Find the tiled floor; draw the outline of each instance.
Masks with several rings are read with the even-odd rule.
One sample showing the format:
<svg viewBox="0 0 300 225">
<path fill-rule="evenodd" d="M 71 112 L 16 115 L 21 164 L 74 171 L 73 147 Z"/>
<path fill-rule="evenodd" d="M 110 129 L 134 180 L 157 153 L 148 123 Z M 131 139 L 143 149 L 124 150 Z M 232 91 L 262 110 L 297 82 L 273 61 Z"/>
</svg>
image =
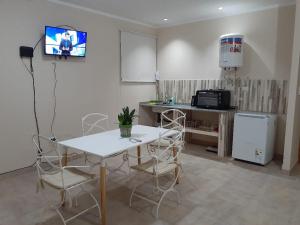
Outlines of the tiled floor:
<svg viewBox="0 0 300 225">
<path fill-rule="evenodd" d="M 282 173 L 278 164 L 273 162 L 266 167 L 259 166 L 232 160 L 217 161 L 212 153 L 200 153 L 196 146 L 189 145 L 183 157 L 184 176 L 177 188 L 181 192 L 182 202 L 178 207 L 174 201 L 168 200 L 161 206 L 160 217 L 157 221 L 151 214 L 152 208 L 149 204 L 142 201 L 136 201 L 133 208 L 128 208 L 128 201 L 132 185 L 131 178 L 121 174 L 109 177 L 108 206 L 108 225 L 165 225 L 169 224 L 184 225 L 300 225 L 300 177 L 298 172 L 293 176 L 287 176 Z M 36 176 L 31 167 L 15 172 L 0 176 L 0 225 L 58 225 L 63 224 L 54 211 L 50 210 L 41 194 L 36 194 L 35 180 Z M 69 224 L 79 225 L 98 224 L 97 210 L 80 217 Z M 81 201 L 87 204 L 85 196 L 82 196 Z M 51 192 L 47 193 L 53 197 L 59 197 Z"/>
</svg>

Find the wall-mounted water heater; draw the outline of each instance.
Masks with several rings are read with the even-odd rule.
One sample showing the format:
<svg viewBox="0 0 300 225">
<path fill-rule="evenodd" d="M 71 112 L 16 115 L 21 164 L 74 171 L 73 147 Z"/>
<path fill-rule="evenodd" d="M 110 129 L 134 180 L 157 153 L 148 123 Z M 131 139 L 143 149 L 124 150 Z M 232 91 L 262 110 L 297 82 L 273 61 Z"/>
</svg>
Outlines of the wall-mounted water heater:
<svg viewBox="0 0 300 225">
<path fill-rule="evenodd" d="M 220 36 L 220 46 L 219 65 L 220 67 L 225 69 L 229 68 L 237 68 L 242 66 L 243 64 L 243 42 L 244 36 L 239 34 L 229 34 L 225 35 Z"/>
</svg>

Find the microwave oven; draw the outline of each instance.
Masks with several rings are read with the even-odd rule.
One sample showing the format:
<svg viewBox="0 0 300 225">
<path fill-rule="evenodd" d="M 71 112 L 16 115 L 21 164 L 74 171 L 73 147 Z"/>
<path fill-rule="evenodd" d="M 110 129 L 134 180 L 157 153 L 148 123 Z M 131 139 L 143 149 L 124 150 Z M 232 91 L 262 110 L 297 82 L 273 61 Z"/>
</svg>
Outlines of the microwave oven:
<svg viewBox="0 0 300 225">
<path fill-rule="evenodd" d="M 192 97 L 192 100 L 191 105 L 199 108 L 216 109 L 222 110 L 225 109 L 230 109 L 230 102 L 231 96 L 230 91 L 226 90 L 197 90 L 196 95 Z"/>
</svg>

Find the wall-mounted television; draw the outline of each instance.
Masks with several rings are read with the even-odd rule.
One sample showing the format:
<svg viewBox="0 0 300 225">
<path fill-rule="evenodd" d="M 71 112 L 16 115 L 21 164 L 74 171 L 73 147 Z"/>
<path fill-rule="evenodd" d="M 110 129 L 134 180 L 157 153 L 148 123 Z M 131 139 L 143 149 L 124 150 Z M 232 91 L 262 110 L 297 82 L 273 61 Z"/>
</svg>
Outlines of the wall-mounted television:
<svg viewBox="0 0 300 225">
<path fill-rule="evenodd" d="M 47 55 L 64 56 L 85 57 L 86 53 L 87 32 L 78 31 L 76 30 L 72 30 L 64 28 L 48 26 L 45 26 L 45 54 Z"/>
</svg>

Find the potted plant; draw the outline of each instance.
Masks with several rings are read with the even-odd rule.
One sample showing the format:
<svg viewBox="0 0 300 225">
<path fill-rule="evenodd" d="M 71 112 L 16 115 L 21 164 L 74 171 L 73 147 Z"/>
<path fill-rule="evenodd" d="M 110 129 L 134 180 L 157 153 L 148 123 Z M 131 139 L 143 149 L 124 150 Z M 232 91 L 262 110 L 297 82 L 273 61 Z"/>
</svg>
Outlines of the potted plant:
<svg viewBox="0 0 300 225">
<path fill-rule="evenodd" d="M 133 120 L 136 116 L 135 113 L 135 109 L 134 109 L 130 112 L 128 105 L 127 107 L 122 108 L 122 113 L 118 114 L 119 127 L 120 129 L 121 137 L 129 137 L 131 136 L 132 124 Z"/>
</svg>

